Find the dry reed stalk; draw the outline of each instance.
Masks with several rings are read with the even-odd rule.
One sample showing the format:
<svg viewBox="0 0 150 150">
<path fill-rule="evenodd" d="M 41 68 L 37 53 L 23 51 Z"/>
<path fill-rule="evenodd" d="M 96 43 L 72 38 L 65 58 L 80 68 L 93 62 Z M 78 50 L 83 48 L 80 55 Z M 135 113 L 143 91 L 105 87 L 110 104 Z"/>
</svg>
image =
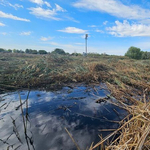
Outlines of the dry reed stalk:
<svg viewBox="0 0 150 150">
<path fill-rule="evenodd" d="M 27 128 L 25 122 L 24 112 L 23 111 L 22 102 L 21 98 L 20 93 L 18 93 L 19 95 L 20 104 L 21 108 L 21 113 L 23 121 L 23 125 L 24 129 L 25 139 L 27 144 L 28 150 L 30 150 L 30 148 L 27 134 Z"/>
<path fill-rule="evenodd" d="M 78 145 L 70 133 L 65 126 L 65 129 L 68 134 L 75 145 L 77 149 L 77 150 L 81 150 L 80 149 Z M 92 145 L 91 144 L 91 146 L 92 146 Z"/>
<path fill-rule="evenodd" d="M 129 115 L 124 119 L 120 122 L 121 126 L 121 127 L 116 130 L 112 133 L 104 138 L 98 143 L 89 150 L 92 150 L 99 147 L 111 137 L 117 133 L 120 133 L 119 137 L 113 141 L 107 146 L 104 148 L 107 150 L 150 150 L 150 101 L 146 101 L 146 97 L 144 93 L 144 95 L 142 101 L 138 101 L 134 104 L 136 105 L 128 106 L 127 105 L 126 109 L 129 113 Z"/>
</svg>

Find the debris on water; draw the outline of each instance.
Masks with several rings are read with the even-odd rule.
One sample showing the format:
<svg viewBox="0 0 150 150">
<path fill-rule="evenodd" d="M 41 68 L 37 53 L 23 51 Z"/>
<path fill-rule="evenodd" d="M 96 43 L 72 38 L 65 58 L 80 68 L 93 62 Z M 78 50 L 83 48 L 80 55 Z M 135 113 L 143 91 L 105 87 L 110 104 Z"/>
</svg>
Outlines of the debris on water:
<svg viewBox="0 0 150 150">
<path fill-rule="evenodd" d="M 4 100 L 1 96 L 0 98 L 0 102 L 4 101 L 5 99 Z"/>
<path fill-rule="evenodd" d="M 8 103 L 5 103 L 1 105 L 0 108 L 1 108 L 7 104 Z"/>
<path fill-rule="evenodd" d="M 71 112 L 72 111 L 68 108 L 72 108 L 72 106 L 59 106 L 58 109 L 63 109 L 65 112 L 67 110 Z"/>
<path fill-rule="evenodd" d="M 75 147 L 71 140 L 68 136 L 64 128 L 66 128 L 73 136 L 75 140 L 81 149 L 85 149 L 90 146 L 91 142 L 98 142 L 99 138 L 97 134 L 105 136 L 109 134 L 108 132 L 102 132 L 98 130 L 107 128 L 110 129 L 113 127 L 114 129 L 118 127 L 118 121 L 122 120 L 126 116 L 127 112 L 114 105 L 110 101 L 111 99 L 108 94 L 109 92 L 97 86 L 93 87 L 89 87 L 82 85 L 79 86 L 71 87 L 65 87 L 61 90 L 48 92 L 44 91 L 21 91 L 18 97 L 18 92 L 11 93 L 7 94 L 7 92 L 4 97 L 5 101 L 0 103 L 1 104 L 0 121 L 1 128 L 0 141 L 0 147 L 3 149 L 13 146 L 13 148 L 28 149 L 28 147 L 32 147 L 32 149 L 41 150 L 53 149 L 57 150 L 64 149 L 74 150 Z M 24 144 L 19 144 L 22 142 Z"/>
<path fill-rule="evenodd" d="M 68 99 L 72 100 L 71 99 L 75 100 L 79 100 L 87 98 L 85 97 L 71 97 Z"/>
<path fill-rule="evenodd" d="M 41 97 L 41 95 L 39 94 L 37 94 L 37 97 Z"/>
<path fill-rule="evenodd" d="M 98 103 L 105 102 L 111 98 L 107 96 L 106 97 L 97 99 L 95 102 Z"/>
</svg>

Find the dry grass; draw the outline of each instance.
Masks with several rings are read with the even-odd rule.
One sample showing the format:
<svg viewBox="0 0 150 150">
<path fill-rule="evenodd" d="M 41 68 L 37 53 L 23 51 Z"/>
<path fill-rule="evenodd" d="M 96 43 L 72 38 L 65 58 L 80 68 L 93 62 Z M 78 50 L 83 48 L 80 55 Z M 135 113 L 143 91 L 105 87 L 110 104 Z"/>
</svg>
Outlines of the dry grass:
<svg viewBox="0 0 150 150">
<path fill-rule="evenodd" d="M 150 89 L 150 74 L 147 73 L 150 71 L 150 60 L 131 60 L 127 58 L 123 57 L 111 56 L 99 56 L 91 57 L 73 56 L 51 55 L 42 55 L 20 54 L 6 54 L 1 53 L 0 58 L 0 90 L 2 91 L 21 88 L 44 88 L 49 89 L 53 88 L 55 89 L 60 87 L 66 84 L 73 83 L 82 82 L 90 84 L 92 83 L 107 82 L 112 85 L 116 87 L 120 90 L 129 89 L 139 89 L 139 91 L 147 88 Z"/>
<path fill-rule="evenodd" d="M 125 57 L 113 56 L 90 56 L 86 57 L 78 56 L 44 55 L 18 54 L 4 54 L 0 53 L 0 92 L 5 92 L 8 90 L 15 90 L 21 88 L 35 88 L 56 89 L 61 88 L 65 84 L 83 82 L 88 84 L 95 83 L 93 84 L 102 82 L 106 83 L 111 95 L 117 99 L 119 107 L 123 107 L 125 109 L 129 111 L 129 116 L 120 122 L 120 128 L 115 131 L 111 134 L 103 139 L 96 145 L 91 145 L 91 149 L 95 149 L 100 146 L 102 149 L 111 150 L 139 150 L 143 149 L 146 150 L 150 149 L 150 102 L 149 98 L 150 94 L 150 60 L 132 60 Z M 104 147 L 104 143 L 111 137 L 119 133 L 119 137 L 108 145 L 109 146 Z M 142 95 L 146 95 L 141 99 Z M 145 92 L 144 89 L 148 89 Z"/>
<path fill-rule="evenodd" d="M 90 148 L 90 150 L 97 149 L 95 148 L 101 147 L 101 149 L 110 150 L 149 150 L 150 148 L 150 102 L 148 98 L 147 100 L 145 94 L 141 101 L 140 99 L 139 101 L 135 100 L 138 103 L 135 105 L 127 106 L 123 105 L 123 106 L 129 113 L 129 115 L 124 119 L 120 122 L 120 128 L 119 128 L 112 133 L 106 137 L 100 140 L 100 142 Z M 118 138 L 111 142 L 110 142 L 108 146 L 103 147 L 104 143 L 116 134 L 119 134 Z"/>
</svg>

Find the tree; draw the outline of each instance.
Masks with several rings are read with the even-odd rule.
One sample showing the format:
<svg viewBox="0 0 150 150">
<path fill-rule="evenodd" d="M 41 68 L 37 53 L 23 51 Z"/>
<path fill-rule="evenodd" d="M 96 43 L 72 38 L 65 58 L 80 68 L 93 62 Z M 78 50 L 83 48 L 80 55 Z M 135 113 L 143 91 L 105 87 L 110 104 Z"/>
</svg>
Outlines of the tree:
<svg viewBox="0 0 150 150">
<path fill-rule="evenodd" d="M 25 53 L 29 53 L 29 51 L 31 50 L 27 49 L 26 48 Z"/>
<path fill-rule="evenodd" d="M 6 50 L 9 52 L 7 53 L 12 53 L 12 50 L 10 49 Z"/>
<path fill-rule="evenodd" d="M 0 47 L 0 52 L 5 52 L 5 49 L 1 48 Z"/>
<path fill-rule="evenodd" d="M 24 53 L 24 51 L 22 50 L 13 49 L 13 53 Z"/>
<path fill-rule="evenodd" d="M 149 52 L 145 51 L 147 52 L 142 52 L 142 59 L 150 59 L 150 52 Z"/>
<path fill-rule="evenodd" d="M 50 53 L 55 54 L 66 55 L 65 51 L 62 49 L 56 48 L 55 50 Z"/>
<path fill-rule="evenodd" d="M 125 54 L 125 56 L 126 56 L 133 59 L 141 59 L 142 57 L 142 52 L 140 48 L 135 47 L 131 46 Z"/>
<path fill-rule="evenodd" d="M 17 53 L 17 50 L 15 49 L 13 49 L 13 53 Z"/>
<path fill-rule="evenodd" d="M 39 52 L 37 53 L 42 54 L 47 54 L 47 51 L 43 50 L 39 50 Z"/>
<path fill-rule="evenodd" d="M 33 49 L 32 51 L 32 49 L 27 49 L 26 48 L 25 53 L 32 54 Z"/>
<path fill-rule="evenodd" d="M 39 52 L 37 50 L 27 49 L 26 48 L 25 53 L 32 54 L 37 54 Z"/>
<path fill-rule="evenodd" d="M 32 54 L 37 54 L 38 53 L 37 50 L 32 50 Z"/>
</svg>

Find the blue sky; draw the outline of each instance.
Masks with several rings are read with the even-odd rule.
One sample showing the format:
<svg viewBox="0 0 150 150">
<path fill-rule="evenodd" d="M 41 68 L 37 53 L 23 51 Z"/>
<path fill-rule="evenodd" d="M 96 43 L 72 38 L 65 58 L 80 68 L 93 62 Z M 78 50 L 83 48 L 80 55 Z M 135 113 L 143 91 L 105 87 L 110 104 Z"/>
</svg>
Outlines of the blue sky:
<svg viewBox="0 0 150 150">
<path fill-rule="evenodd" d="M 124 54 L 130 46 L 135 46 L 140 48 L 144 51 L 150 51 L 150 2 L 147 0 L 50 0 L 0 0 L 0 47 L 8 49 L 20 49 L 25 50 L 26 48 L 37 49 L 37 50 L 44 49 L 48 51 L 52 51 L 56 48 L 61 48 L 70 53 L 76 52 L 83 53 L 85 50 L 85 34 L 89 34 L 88 41 L 88 52 L 103 53 L 119 55 L 124 55 Z"/>
</svg>

